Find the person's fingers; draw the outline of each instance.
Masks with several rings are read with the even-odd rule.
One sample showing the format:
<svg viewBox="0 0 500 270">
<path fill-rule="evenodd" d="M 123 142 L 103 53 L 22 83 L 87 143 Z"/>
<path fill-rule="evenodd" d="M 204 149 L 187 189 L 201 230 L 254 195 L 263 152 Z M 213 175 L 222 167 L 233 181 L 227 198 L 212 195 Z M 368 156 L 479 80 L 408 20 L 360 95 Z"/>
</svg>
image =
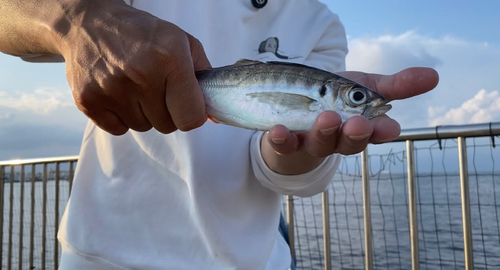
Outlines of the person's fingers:
<svg viewBox="0 0 500 270">
<path fill-rule="evenodd" d="M 173 121 L 167 108 L 165 101 L 165 94 L 160 98 L 154 99 L 149 102 L 145 104 L 141 103 L 141 107 L 144 114 L 146 118 L 150 121 L 152 126 L 158 131 L 162 133 L 167 134 L 177 130 L 176 126 L 175 126 Z"/>
<path fill-rule="evenodd" d="M 141 105 L 134 95 L 111 95 L 109 89 L 122 89 L 126 87 L 129 92 L 136 92 L 132 84 L 123 84 L 119 78 L 118 83 L 114 83 L 112 88 L 105 84 L 103 86 L 95 81 L 82 84 L 73 85 L 75 101 L 77 107 L 102 128 L 107 131 L 113 134 L 121 133 L 122 134 L 126 132 L 121 125 L 124 125 L 133 130 L 143 132 L 151 129 L 152 125 L 142 110 Z M 119 118 L 119 123 L 113 119 Z"/>
<path fill-rule="evenodd" d="M 298 149 L 299 145 L 299 141 L 296 135 L 290 132 L 285 126 L 281 125 L 276 125 L 268 131 L 265 135 L 268 138 L 265 138 L 269 144 L 274 150 L 277 154 L 282 155 L 288 155 L 294 153 Z"/>
<path fill-rule="evenodd" d="M 383 116 L 376 117 L 370 120 L 373 127 L 373 132 L 371 137 L 370 142 L 374 144 L 378 144 L 387 142 L 391 141 L 395 139 L 399 136 L 401 132 L 401 128 L 399 123 L 385 115 L 381 115 Z"/>
<path fill-rule="evenodd" d="M 338 136 L 339 138 L 339 132 L 342 122 L 341 116 L 332 111 L 327 111 L 320 114 L 317 118 L 313 126 L 304 141 L 304 145 L 307 150 L 312 156 L 319 157 L 325 157 L 334 153 L 337 146 Z"/>
<path fill-rule="evenodd" d="M 145 115 L 141 107 L 141 104 L 136 100 L 130 97 L 117 100 L 112 100 L 104 96 L 103 99 L 107 99 L 106 106 L 104 107 L 111 111 L 120 118 L 121 122 L 131 129 L 137 131 L 142 132 L 150 130 L 152 127 L 152 125 Z"/>
<path fill-rule="evenodd" d="M 152 127 L 152 125 L 143 113 L 139 104 L 136 104 L 126 109 L 122 108 L 114 110 L 115 114 L 117 114 L 120 119 L 125 125 L 131 129 L 136 131 L 143 132 L 150 130 Z"/>
<path fill-rule="evenodd" d="M 347 71 L 348 72 L 338 72 L 339 75 L 356 82 L 376 91 L 385 97 L 389 101 L 408 98 L 427 92 L 436 87 L 439 81 L 439 75 L 433 68 L 413 67 L 401 71 L 392 75 L 371 74 L 367 73 Z"/>
<path fill-rule="evenodd" d="M 95 125 L 107 132 L 111 134 L 116 136 L 125 134 L 129 129 L 129 127 L 121 121 L 120 117 L 112 111 L 104 109 L 94 111 L 88 115 L 87 115 Z M 100 116 L 95 118 L 94 114 Z"/>
<path fill-rule="evenodd" d="M 354 116 L 350 118 L 342 125 L 340 137 L 337 143 L 337 147 L 336 152 L 345 155 L 349 155 L 361 152 L 365 149 L 373 132 L 373 128 L 371 124 L 368 120 L 361 116 Z"/>
<path fill-rule="evenodd" d="M 174 46 L 176 54 L 175 56 L 171 55 L 172 60 L 168 62 L 168 71 L 165 88 L 166 94 L 165 98 L 168 110 L 175 125 L 179 129 L 183 131 L 187 131 L 201 126 L 207 119 L 206 115 L 204 98 L 195 75 L 193 63 L 188 42 Z M 196 53 L 201 55 L 201 52 Z"/>
<path fill-rule="evenodd" d="M 403 70 L 395 74 L 387 76 L 378 75 L 376 90 L 389 100 L 393 100 L 404 99 L 425 93 L 436 87 L 439 81 L 439 74 L 432 68 L 414 67 Z"/>
</svg>

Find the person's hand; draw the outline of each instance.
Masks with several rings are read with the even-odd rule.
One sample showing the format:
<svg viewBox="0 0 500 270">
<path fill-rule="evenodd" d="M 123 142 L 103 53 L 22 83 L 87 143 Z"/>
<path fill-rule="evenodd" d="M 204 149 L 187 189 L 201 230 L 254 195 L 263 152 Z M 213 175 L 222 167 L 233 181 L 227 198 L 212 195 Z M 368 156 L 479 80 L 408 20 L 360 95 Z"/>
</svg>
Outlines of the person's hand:
<svg viewBox="0 0 500 270">
<path fill-rule="evenodd" d="M 67 14 L 67 21 L 61 20 L 56 26 L 60 39 L 58 46 L 60 54 L 66 59 L 66 73 L 77 107 L 98 126 L 106 131 L 115 135 L 121 135 L 129 130 L 146 131 L 153 127 L 163 133 L 169 133 L 179 129 L 185 131 L 201 126 L 206 120 L 204 99 L 195 76 L 195 70 L 210 68 L 210 64 L 199 41 L 171 23 L 159 19 L 147 13 L 133 8 L 120 1 L 82 1 Z"/>
<path fill-rule="evenodd" d="M 340 116 L 332 111 L 326 111 L 319 115 L 310 132 L 306 134 L 296 134 L 289 131 L 285 126 L 277 125 L 264 135 L 261 144 L 261 151 L 266 164 L 273 170 L 282 174 L 294 174 L 305 173 L 320 164 L 324 157 L 336 153 L 347 155 L 353 154 L 363 151 L 369 143 L 377 144 L 392 141 L 400 135 L 400 125 L 394 120 L 385 115 L 368 120 L 361 116 L 352 117 L 342 124 Z M 426 92 L 432 89 L 438 84 L 439 76 L 435 70 L 428 68 L 409 68 L 392 75 L 369 74 L 360 72 L 342 72 L 338 74 L 368 87 L 380 93 L 389 101 L 409 98 Z"/>
</svg>

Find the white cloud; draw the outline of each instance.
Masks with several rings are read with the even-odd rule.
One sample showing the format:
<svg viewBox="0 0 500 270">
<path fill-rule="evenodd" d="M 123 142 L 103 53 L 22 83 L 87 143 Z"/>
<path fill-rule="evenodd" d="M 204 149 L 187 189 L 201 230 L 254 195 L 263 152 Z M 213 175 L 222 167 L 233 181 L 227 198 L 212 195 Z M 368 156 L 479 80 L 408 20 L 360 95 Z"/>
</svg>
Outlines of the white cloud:
<svg viewBox="0 0 500 270">
<path fill-rule="evenodd" d="M 347 57 L 347 70 L 359 70 L 367 72 L 388 73 L 393 73 L 410 66 L 419 66 L 434 67 L 439 66 L 442 62 L 438 56 L 431 53 L 429 50 L 429 44 L 438 44 L 443 41 L 434 40 L 420 35 L 413 31 L 409 31 L 400 35 L 384 35 L 373 37 L 349 38 L 349 46 L 350 52 Z"/>
<path fill-rule="evenodd" d="M 69 93 L 50 88 L 35 89 L 34 92 L 30 93 L 18 91 L 14 91 L 13 93 L 0 91 L 0 107 L 4 107 L 21 111 L 31 111 L 37 114 L 46 115 L 53 111 L 62 107 L 74 106 L 71 95 Z"/>
<path fill-rule="evenodd" d="M 432 106 L 428 108 L 428 115 L 430 118 L 434 118 L 439 117 L 439 115 L 443 113 L 446 109 L 446 107 L 444 106 L 432 107 Z"/>
<path fill-rule="evenodd" d="M 496 121 L 500 118 L 500 95 L 497 90 L 489 92 L 484 89 L 480 89 L 474 97 L 464 102 L 461 106 L 444 111 L 444 107 L 429 107 L 428 113 L 429 117 L 429 126 L 444 125 L 453 125 L 477 123 L 482 123 Z"/>
<path fill-rule="evenodd" d="M 14 118 L 14 114 L 10 113 L 5 113 L 7 114 L 0 115 L 0 121 L 2 121 L 9 120 Z"/>
</svg>

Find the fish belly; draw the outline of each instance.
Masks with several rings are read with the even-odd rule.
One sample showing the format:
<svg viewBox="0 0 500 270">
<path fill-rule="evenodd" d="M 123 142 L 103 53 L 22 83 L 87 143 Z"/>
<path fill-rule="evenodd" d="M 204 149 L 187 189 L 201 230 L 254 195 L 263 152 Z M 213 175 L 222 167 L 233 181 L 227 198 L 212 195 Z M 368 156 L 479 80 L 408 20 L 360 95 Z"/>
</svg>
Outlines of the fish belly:
<svg viewBox="0 0 500 270">
<path fill-rule="evenodd" d="M 286 94 L 297 95 L 300 91 L 289 93 L 285 93 L 282 100 L 275 98 L 280 89 L 269 89 L 261 87 L 239 87 L 237 88 L 230 87 L 219 89 L 206 89 L 204 93 L 207 113 L 216 121 L 225 124 L 253 130 L 268 130 L 274 126 L 280 124 L 285 126 L 292 131 L 299 132 L 305 132 L 309 131 L 316 118 L 323 110 L 323 106 L 317 102 L 310 102 L 307 104 L 298 104 L 298 106 L 292 106 Z M 272 98 L 265 100 L 266 93 L 273 93 Z M 255 98 L 258 94 L 260 98 Z"/>
</svg>

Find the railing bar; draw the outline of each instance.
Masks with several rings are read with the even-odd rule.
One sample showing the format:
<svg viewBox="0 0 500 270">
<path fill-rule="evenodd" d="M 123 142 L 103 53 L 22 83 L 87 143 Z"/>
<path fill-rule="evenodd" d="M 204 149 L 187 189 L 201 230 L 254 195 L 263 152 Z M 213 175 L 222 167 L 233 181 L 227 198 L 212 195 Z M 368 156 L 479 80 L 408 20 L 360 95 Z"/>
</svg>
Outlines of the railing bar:
<svg viewBox="0 0 500 270">
<path fill-rule="evenodd" d="M 364 226 L 365 248 L 365 270 L 372 270 L 373 268 L 372 238 L 371 227 L 371 221 L 370 198 L 370 191 L 369 174 L 368 153 L 368 149 L 366 149 L 361 153 L 362 173 L 362 184 L 363 202 Z"/>
<path fill-rule="evenodd" d="M 332 267 L 331 262 L 331 252 L 330 229 L 330 222 L 329 199 L 329 189 L 327 188 L 322 194 L 322 198 L 323 226 L 323 234 L 324 254 L 325 266 L 325 270 L 331 270 Z"/>
<path fill-rule="evenodd" d="M 286 199 L 286 212 L 287 224 L 289 240 L 290 249 L 292 260 L 294 263 L 296 258 L 295 249 L 295 242 L 294 227 L 295 229 L 294 222 L 294 207 L 293 196 L 287 194 Z"/>
<path fill-rule="evenodd" d="M 31 180 L 31 200 L 30 227 L 30 239 L 29 260 L 29 269 L 34 269 L 34 236 L 35 214 L 35 185 L 36 169 L 36 165 L 32 163 Z"/>
<path fill-rule="evenodd" d="M 412 270 L 419 270 L 419 246 L 418 233 L 417 210 L 416 183 L 415 182 L 415 161 L 414 146 L 414 142 L 408 139 L 407 144 L 407 167 L 409 207 L 410 232 L 411 250 Z"/>
<path fill-rule="evenodd" d="M 47 163 L 43 163 L 43 186 L 42 207 L 42 247 L 41 256 L 42 266 L 42 270 L 46 270 L 46 241 L 47 219 Z"/>
<path fill-rule="evenodd" d="M 464 242 L 465 270 L 474 270 L 472 239 L 471 228 L 470 198 L 469 193 L 468 171 L 466 141 L 464 137 L 458 137 L 458 144 L 460 172 L 461 199 L 462 207 L 463 236 Z"/>
<path fill-rule="evenodd" d="M 453 139 L 459 137 L 478 137 L 493 136 L 500 135 L 500 122 L 496 122 L 494 123 L 484 123 L 480 124 L 458 125 L 451 125 L 434 127 L 428 128 L 424 128 L 408 129 L 402 130 L 401 135 L 393 141 L 420 140 L 445 139 Z"/>
<path fill-rule="evenodd" d="M 22 270 L 23 244 L 23 235 L 24 213 L 24 192 L 25 170 L 25 165 L 21 166 L 20 187 L 20 206 L 19 227 L 19 237 L 18 258 L 18 270 Z"/>
<path fill-rule="evenodd" d="M 55 183 L 55 216 L 54 225 L 55 233 L 56 235 L 58 231 L 59 221 L 59 190 L 60 166 L 60 162 L 56 162 Z M 59 261 L 58 257 L 58 253 L 59 249 L 57 237 L 54 237 L 54 251 L 53 258 L 54 270 L 58 270 L 58 261 Z"/>
<path fill-rule="evenodd" d="M 29 165 L 34 164 L 44 164 L 58 162 L 65 162 L 76 161 L 78 160 L 78 156 L 68 156 L 64 157 L 44 158 L 31 159 L 15 160 L 0 161 L 0 166 L 21 165 L 25 164 Z"/>
<path fill-rule="evenodd" d="M 12 247 L 13 241 L 12 237 L 13 233 L 13 215 L 14 195 L 14 191 L 13 189 L 14 185 L 13 185 L 15 173 L 14 172 L 14 166 L 10 166 L 10 176 L 9 181 L 10 195 L 9 202 L 10 200 L 9 211 L 9 224 L 8 233 L 9 231 L 8 240 L 8 248 L 7 269 L 11 270 L 12 256 Z"/>
<path fill-rule="evenodd" d="M 0 266 L 4 265 L 3 264 L 3 234 L 4 214 L 4 196 L 5 180 L 4 176 L 5 172 L 5 168 L 4 166 L 0 166 L 0 209 L 1 213 L 0 218 L 0 243 L 2 243 L 0 246 Z"/>
</svg>

